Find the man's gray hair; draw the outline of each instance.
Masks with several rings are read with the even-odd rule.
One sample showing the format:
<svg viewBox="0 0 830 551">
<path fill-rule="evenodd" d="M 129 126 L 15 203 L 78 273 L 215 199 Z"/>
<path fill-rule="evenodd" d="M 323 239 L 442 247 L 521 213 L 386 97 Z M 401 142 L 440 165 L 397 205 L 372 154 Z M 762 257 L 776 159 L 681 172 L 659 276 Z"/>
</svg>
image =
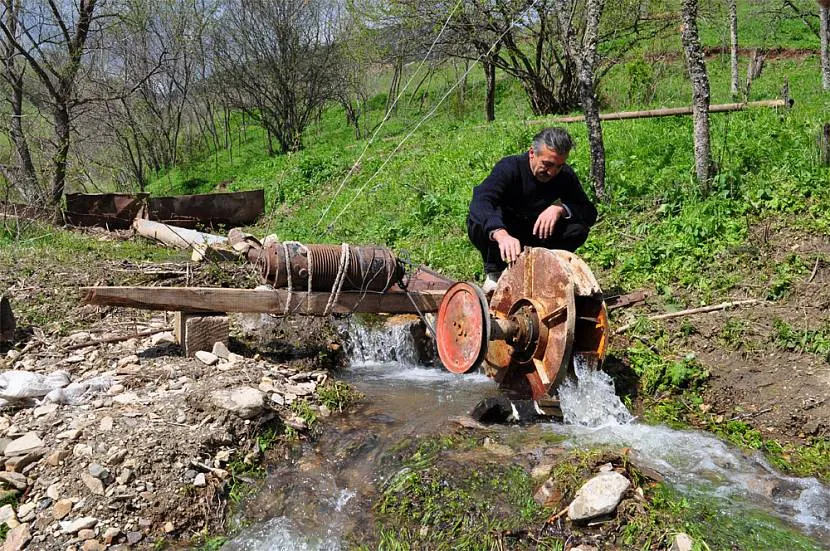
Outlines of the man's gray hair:
<svg viewBox="0 0 830 551">
<path fill-rule="evenodd" d="M 540 153 L 541 146 L 545 146 L 552 149 L 562 155 L 568 154 L 574 145 L 573 141 L 569 133 L 563 127 L 548 127 L 540 131 L 533 139 L 533 149 L 536 154 Z"/>
</svg>

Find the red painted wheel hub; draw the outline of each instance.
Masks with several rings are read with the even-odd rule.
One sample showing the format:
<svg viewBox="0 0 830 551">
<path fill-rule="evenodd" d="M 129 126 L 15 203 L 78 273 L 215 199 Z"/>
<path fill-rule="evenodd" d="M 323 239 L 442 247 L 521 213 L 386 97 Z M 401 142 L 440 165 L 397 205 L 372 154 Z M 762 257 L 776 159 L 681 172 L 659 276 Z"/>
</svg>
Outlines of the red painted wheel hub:
<svg viewBox="0 0 830 551">
<path fill-rule="evenodd" d="M 436 337 L 439 356 L 444 366 L 453 373 L 467 373 L 478 365 L 486 352 L 490 329 L 490 320 L 486 298 L 480 288 L 469 283 L 459 282 L 449 288 L 443 299 L 438 312 L 436 324 Z"/>
</svg>

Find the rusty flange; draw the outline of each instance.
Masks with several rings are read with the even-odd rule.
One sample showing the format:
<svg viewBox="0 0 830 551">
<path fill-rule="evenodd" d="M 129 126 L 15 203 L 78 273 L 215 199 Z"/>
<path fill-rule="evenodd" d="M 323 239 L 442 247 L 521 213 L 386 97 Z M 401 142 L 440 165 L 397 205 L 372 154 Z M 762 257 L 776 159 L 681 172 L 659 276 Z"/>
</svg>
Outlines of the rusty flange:
<svg viewBox="0 0 830 551">
<path fill-rule="evenodd" d="M 487 349 L 490 330 L 490 319 L 485 295 L 479 287 L 465 282 L 460 282 L 453 285 L 447 290 L 439 309 L 436 322 L 436 339 L 439 356 L 444 366 L 453 373 L 467 373 L 476 367 L 481 361 Z"/>
</svg>

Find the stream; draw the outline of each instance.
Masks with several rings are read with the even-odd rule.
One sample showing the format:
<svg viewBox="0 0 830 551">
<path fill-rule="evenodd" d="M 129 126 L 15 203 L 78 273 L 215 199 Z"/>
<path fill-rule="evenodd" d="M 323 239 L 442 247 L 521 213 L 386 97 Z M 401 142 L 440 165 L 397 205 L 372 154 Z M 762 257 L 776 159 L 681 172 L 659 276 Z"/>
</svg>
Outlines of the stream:
<svg viewBox="0 0 830 551">
<path fill-rule="evenodd" d="M 394 474 L 382 459 L 402 441 L 438 432 L 454 416 L 466 415 L 482 398 L 499 395 L 496 384 L 481 374 L 455 375 L 442 369 L 415 365 L 412 339 L 404 325 L 372 330 L 356 325 L 349 326 L 351 366 L 340 376 L 363 392 L 365 400 L 347 415 L 336 415 L 324 421 L 325 428 L 314 442 L 302 444 L 294 455 L 269 470 L 264 486 L 246 505 L 247 520 L 252 522 L 222 548 L 229 551 L 330 550 L 345 548 L 342 536 L 360 532 L 362 526 L 372 526 L 371 503 L 379 483 Z M 585 448 L 610 445 L 630 448 L 638 462 L 659 471 L 673 487 L 685 494 L 719 499 L 724 516 L 752 509 L 775 515 L 791 526 L 830 547 L 830 490 L 816 479 L 791 477 L 778 473 L 758 454 L 747 454 L 706 433 L 637 423 L 615 394 L 611 377 L 577 360 L 576 377 L 559 387 L 564 423 L 539 423 L 527 426 L 502 426 L 499 431 L 526 431 L 528 435 L 549 431 L 564 438 L 563 447 Z"/>
</svg>

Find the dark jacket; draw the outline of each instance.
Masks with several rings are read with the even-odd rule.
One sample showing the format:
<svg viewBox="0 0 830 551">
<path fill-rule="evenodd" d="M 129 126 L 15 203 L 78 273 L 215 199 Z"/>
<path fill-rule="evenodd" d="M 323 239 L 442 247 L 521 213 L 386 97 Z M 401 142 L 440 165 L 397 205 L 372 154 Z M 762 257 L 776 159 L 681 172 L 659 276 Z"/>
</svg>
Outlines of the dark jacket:
<svg viewBox="0 0 830 551">
<path fill-rule="evenodd" d="M 532 226 L 540 213 L 558 200 L 570 211 L 572 220 L 590 227 L 596 222 L 597 211 L 584 192 L 578 178 L 570 166 L 566 164 L 552 181 L 544 183 L 539 182 L 530 170 L 529 153 L 523 154 L 505 157 L 496 164 L 488 177 L 480 184 L 474 188 L 469 217 L 471 222 L 480 226 L 488 233 L 500 228 L 508 229 L 518 224 L 523 227 L 528 225 Z"/>
</svg>

